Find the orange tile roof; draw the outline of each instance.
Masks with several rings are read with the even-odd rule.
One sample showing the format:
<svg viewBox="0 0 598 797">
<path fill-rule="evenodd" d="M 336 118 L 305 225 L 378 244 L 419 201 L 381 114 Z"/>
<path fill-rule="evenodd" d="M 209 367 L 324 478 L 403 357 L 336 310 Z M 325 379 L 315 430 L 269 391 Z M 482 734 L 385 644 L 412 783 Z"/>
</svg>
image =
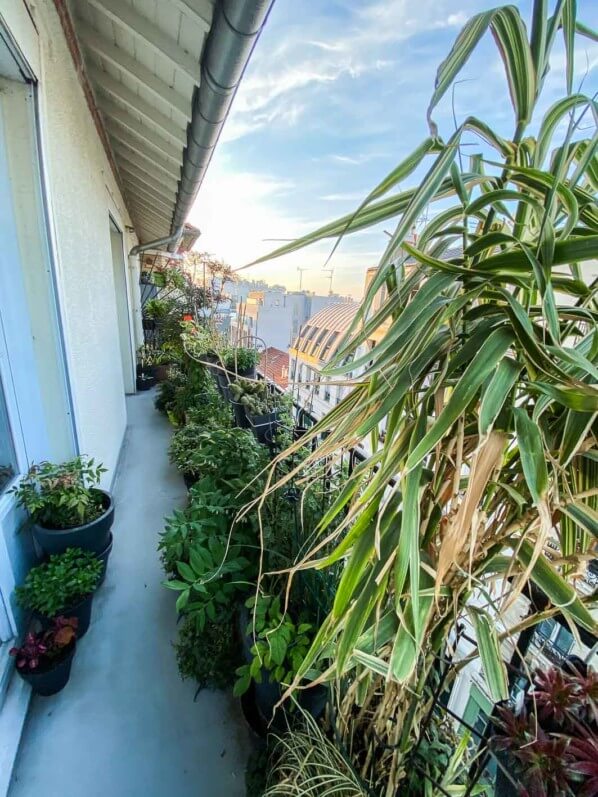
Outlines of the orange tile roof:
<svg viewBox="0 0 598 797">
<path fill-rule="evenodd" d="M 289 359 L 288 353 L 281 350 L 275 347 L 267 347 L 261 354 L 258 369 L 265 377 L 279 386 L 286 389 L 288 385 Z"/>
</svg>

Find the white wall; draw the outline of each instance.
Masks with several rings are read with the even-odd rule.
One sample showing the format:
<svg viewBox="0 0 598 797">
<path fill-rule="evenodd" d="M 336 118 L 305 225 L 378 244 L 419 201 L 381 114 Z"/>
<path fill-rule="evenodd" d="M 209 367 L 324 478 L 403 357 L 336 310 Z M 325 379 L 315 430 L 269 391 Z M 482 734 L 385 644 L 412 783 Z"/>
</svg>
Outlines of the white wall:
<svg viewBox="0 0 598 797">
<path fill-rule="evenodd" d="M 68 364 L 80 450 L 104 462 L 109 471 L 105 476 L 106 485 L 111 481 L 125 430 L 126 416 L 112 261 L 109 213 L 122 231 L 132 225 L 87 104 L 52 0 L 39 0 L 30 10 L 39 35 L 40 84 L 39 93 L 42 145 L 50 203 L 52 231 L 55 243 L 58 289 L 63 321 Z M 137 239 L 125 233 L 125 246 L 128 251 Z"/>
</svg>

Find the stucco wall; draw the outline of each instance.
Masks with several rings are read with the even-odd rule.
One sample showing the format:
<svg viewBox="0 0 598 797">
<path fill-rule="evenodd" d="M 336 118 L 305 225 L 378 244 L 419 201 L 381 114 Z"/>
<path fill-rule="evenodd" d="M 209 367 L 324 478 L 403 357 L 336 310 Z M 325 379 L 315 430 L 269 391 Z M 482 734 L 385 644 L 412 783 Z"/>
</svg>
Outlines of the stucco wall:
<svg viewBox="0 0 598 797">
<path fill-rule="evenodd" d="M 109 213 L 123 233 L 127 250 L 137 241 L 125 231 L 131 223 L 86 102 L 57 14 L 51 0 L 37 0 L 30 7 L 38 31 L 41 68 L 39 92 L 42 143 L 57 258 L 56 269 L 74 407 L 80 450 L 104 462 L 109 471 L 104 478 L 107 484 L 112 477 L 126 426 L 126 417 L 111 249 Z"/>
</svg>

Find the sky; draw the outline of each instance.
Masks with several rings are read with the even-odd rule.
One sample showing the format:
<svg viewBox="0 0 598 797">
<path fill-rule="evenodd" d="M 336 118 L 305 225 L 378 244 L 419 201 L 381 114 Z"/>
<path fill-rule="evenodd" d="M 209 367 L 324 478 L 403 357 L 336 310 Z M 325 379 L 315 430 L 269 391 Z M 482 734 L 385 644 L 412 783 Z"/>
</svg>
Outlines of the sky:
<svg viewBox="0 0 598 797">
<path fill-rule="evenodd" d="M 464 22 L 473 14 L 493 6 L 485 0 L 276 0 L 242 81 L 189 220 L 202 231 L 196 248 L 210 252 L 238 268 L 281 245 L 280 239 L 293 239 L 355 209 L 371 189 L 428 135 L 426 110 L 433 88 L 436 69 L 446 55 Z M 500 58 L 491 36 L 487 34 L 459 77 L 453 104 L 449 93 L 433 115 L 445 140 L 466 116 L 473 113 L 508 138 L 513 135 L 513 115 Z M 298 288 L 301 268 L 304 288 L 326 295 L 331 274 L 323 270 L 334 242 L 329 240 L 276 260 L 241 271 L 239 276 Z M 366 269 L 378 262 L 388 238 L 379 226 L 345 238 L 326 267 L 333 267 L 333 291 L 360 298 Z M 591 96 L 598 91 L 598 44 L 581 37 L 576 47 L 575 86 Z M 559 38 L 538 110 L 540 116 L 564 91 L 564 51 Z M 598 1 L 578 0 L 578 18 L 598 29 Z M 530 2 L 517 3 L 528 21 Z M 470 138 L 467 154 L 482 149 Z"/>
</svg>

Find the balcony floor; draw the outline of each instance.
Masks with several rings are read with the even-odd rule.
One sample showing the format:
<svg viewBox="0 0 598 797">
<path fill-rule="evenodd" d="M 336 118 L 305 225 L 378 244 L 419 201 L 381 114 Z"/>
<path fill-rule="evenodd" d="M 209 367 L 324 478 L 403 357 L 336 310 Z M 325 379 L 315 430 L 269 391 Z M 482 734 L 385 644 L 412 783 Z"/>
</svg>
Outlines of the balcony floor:
<svg viewBox="0 0 598 797">
<path fill-rule="evenodd" d="M 129 426 L 119 474 L 115 488 L 116 518 L 113 530 L 115 540 L 106 581 L 94 600 L 92 624 L 77 653 L 69 683 L 63 692 L 49 698 L 33 697 L 13 775 L 9 797 L 29 797 L 37 793 L 53 797 L 203 797 L 234 797 L 244 795 L 244 768 L 249 749 L 249 738 L 237 705 L 228 693 L 202 691 L 194 703 L 195 683 L 180 680 L 171 641 L 175 636 L 175 594 L 161 587 L 163 576 L 156 548 L 163 517 L 185 502 L 186 492 L 181 478 L 169 464 L 166 451 L 172 427 L 153 408 L 154 390 L 128 398 Z"/>
</svg>

